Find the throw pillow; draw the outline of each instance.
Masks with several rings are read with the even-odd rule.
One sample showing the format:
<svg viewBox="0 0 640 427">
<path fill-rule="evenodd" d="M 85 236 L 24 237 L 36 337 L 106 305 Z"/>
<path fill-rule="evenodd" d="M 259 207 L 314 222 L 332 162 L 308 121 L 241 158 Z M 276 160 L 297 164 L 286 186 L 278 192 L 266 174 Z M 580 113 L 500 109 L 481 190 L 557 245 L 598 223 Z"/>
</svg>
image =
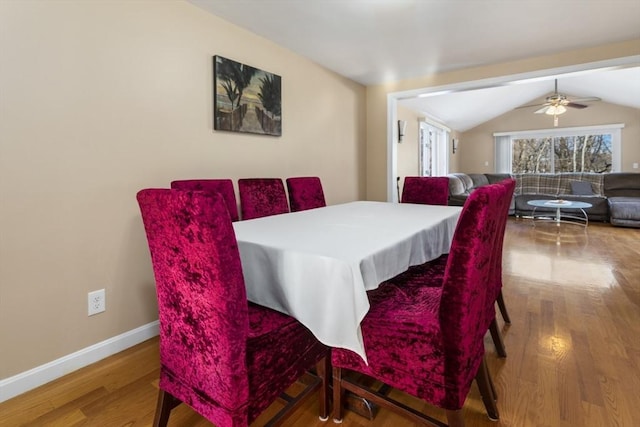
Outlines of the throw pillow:
<svg viewBox="0 0 640 427">
<path fill-rule="evenodd" d="M 571 181 L 570 183 L 571 187 L 571 191 L 573 195 L 594 195 L 593 191 L 592 186 L 590 182 L 582 181 Z"/>
</svg>

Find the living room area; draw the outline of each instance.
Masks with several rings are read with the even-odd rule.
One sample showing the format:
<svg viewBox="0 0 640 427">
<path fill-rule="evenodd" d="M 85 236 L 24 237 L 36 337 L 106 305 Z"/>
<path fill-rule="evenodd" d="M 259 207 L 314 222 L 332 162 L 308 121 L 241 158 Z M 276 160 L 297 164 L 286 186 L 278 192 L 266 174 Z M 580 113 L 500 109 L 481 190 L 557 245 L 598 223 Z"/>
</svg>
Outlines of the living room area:
<svg viewBox="0 0 640 427">
<path fill-rule="evenodd" d="M 626 105 L 601 100 L 585 102 L 586 108 L 571 108 L 559 115 L 535 114 L 554 94 L 554 79 L 562 80 L 556 70 L 541 71 L 535 78 L 547 85 L 547 92 L 513 104 L 495 116 L 472 124 L 473 116 L 490 115 L 495 105 L 509 99 L 508 81 L 504 81 L 491 88 L 469 89 L 460 84 L 460 94 L 453 85 L 432 89 L 436 95 L 407 99 L 398 93 L 396 115 L 388 114 L 388 127 L 394 130 L 387 151 L 396 155 L 395 174 L 388 175 L 389 198 L 402 194 L 404 177 L 419 175 L 447 175 L 450 185 L 449 204 L 461 205 L 475 188 L 513 177 L 517 182 L 505 239 L 504 265 L 509 279 L 505 295 L 508 305 L 523 303 L 516 310 L 526 326 L 519 334 L 510 325 L 503 328 L 506 347 L 513 345 L 515 333 L 525 341 L 514 349 L 520 362 L 500 372 L 522 376 L 515 384 L 502 384 L 513 405 L 534 410 L 538 415 L 500 419 L 500 425 L 614 426 L 626 424 L 596 402 L 602 395 L 606 367 L 613 359 L 617 362 L 636 352 L 635 338 L 618 328 L 622 325 L 632 326 L 638 319 L 640 271 L 637 267 L 626 268 L 640 255 L 640 168 L 640 104 L 639 70 L 634 65 L 620 69 L 634 80 L 621 79 L 634 100 Z M 586 220 L 573 224 L 555 221 L 557 204 L 540 208 L 528 202 L 540 201 L 590 203 L 583 211 Z M 596 93 L 587 85 L 564 93 L 570 99 L 596 97 Z M 567 75 L 587 73 L 595 79 L 609 71 L 573 70 Z M 604 326 L 602 322 L 613 312 L 617 326 Z M 591 384 L 575 383 L 568 378 L 575 373 Z M 551 221 L 536 222 L 532 217 L 542 213 Z M 472 417 L 473 426 L 484 426 L 487 421 Z M 628 408 L 630 419 L 640 416 L 636 408 Z M 473 99 L 475 91 L 486 92 L 487 98 Z M 636 360 L 627 372 L 638 373 Z M 573 406 L 580 394 L 582 409 Z M 599 151 L 594 146 L 603 141 L 606 148 Z M 601 301 L 607 308 L 592 306 L 595 301 Z M 430 100 L 441 97 L 442 106 Z M 509 365 L 514 353 L 508 352 Z M 529 358 L 537 353 L 537 362 Z M 602 350 L 610 355 L 601 358 Z"/>
<path fill-rule="evenodd" d="M 457 205 L 475 188 L 508 176 L 515 176 L 517 183 L 511 214 L 520 216 L 529 214 L 538 209 L 529 202 L 536 199 L 588 203 L 585 218 L 628 227 L 640 227 L 640 172 L 638 168 L 640 129 L 640 68 L 633 63 L 615 63 L 564 70 L 543 70 L 534 76 L 505 78 L 490 85 L 486 82 L 472 82 L 410 97 L 398 96 L 397 107 L 398 131 L 403 133 L 396 147 L 398 193 L 402 190 L 403 176 L 428 175 L 446 175 L 450 177 L 450 199 Z M 581 191 L 575 187 L 576 181 L 583 181 Z M 545 206 L 537 212 L 553 210 Z"/>
<path fill-rule="evenodd" d="M 397 146 L 397 176 L 420 174 L 446 172 L 489 173 L 522 173 L 530 170 L 511 170 L 510 151 L 502 154 L 496 144 L 506 137 L 515 139 L 563 137 L 604 133 L 612 134 L 608 163 L 597 167 L 597 172 L 639 172 L 640 148 L 636 142 L 640 137 L 640 100 L 640 69 L 634 57 L 595 64 L 542 70 L 532 73 L 446 85 L 420 92 L 412 91 L 410 96 L 402 92 L 394 93 L 397 107 L 395 115 L 388 118 L 394 126 L 396 119 L 403 123 L 403 135 Z M 554 171 L 550 153 L 544 153 L 545 163 L 527 166 L 538 172 L 589 172 L 591 164 L 563 165 Z M 422 142 L 430 144 L 431 153 L 421 159 L 420 133 L 425 129 L 437 139 Z M 547 108 L 557 100 L 567 106 L 555 115 Z M 442 158 L 449 168 L 443 171 L 438 158 Z"/>
</svg>

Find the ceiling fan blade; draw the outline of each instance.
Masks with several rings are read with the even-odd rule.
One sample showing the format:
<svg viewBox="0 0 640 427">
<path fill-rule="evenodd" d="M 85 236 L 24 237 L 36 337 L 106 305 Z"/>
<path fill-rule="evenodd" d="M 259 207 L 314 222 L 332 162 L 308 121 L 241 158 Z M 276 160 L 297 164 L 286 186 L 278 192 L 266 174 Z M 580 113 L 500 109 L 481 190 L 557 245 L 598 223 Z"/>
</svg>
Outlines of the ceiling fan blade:
<svg viewBox="0 0 640 427">
<path fill-rule="evenodd" d="M 536 114 L 541 114 L 546 113 L 546 112 L 550 107 L 550 105 L 545 105 L 544 107 L 534 112 Z"/>
<path fill-rule="evenodd" d="M 583 109 L 589 107 L 586 105 L 573 102 L 568 102 L 566 105 L 565 103 L 566 107 L 576 108 L 579 109 Z"/>
<path fill-rule="evenodd" d="M 581 98 L 569 99 L 570 103 L 574 103 L 591 102 L 601 101 L 601 98 L 595 97 L 583 97 L 585 98 Z"/>
<path fill-rule="evenodd" d="M 547 106 L 551 104 L 547 103 L 537 103 L 535 104 L 531 104 L 517 107 L 514 109 L 519 109 L 533 107 Z"/>
</svg>

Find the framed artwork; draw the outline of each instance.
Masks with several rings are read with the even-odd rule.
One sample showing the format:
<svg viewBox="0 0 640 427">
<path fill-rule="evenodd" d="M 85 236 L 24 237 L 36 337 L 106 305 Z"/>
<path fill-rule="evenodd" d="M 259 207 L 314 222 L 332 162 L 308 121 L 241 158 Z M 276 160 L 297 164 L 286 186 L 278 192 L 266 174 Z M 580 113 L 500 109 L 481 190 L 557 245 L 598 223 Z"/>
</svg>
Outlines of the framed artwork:
<svg viewBox="0 0 640 427">
<path fill-rule="evenodd" d="M 271 73 L 217 55 L 213 57 L 214 65 L 214 129 L 223 131 L 240 132 L 278 136 L 282 134 L 281 93 L 281 77 Z"/>
</svg>

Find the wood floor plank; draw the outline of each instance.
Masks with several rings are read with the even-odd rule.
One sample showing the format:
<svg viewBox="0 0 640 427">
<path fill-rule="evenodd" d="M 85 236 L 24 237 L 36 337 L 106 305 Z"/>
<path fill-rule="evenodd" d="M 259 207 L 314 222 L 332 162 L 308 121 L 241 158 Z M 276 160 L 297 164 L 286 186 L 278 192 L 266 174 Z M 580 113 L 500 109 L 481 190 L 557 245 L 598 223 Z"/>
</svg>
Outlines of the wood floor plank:
<svg viewBox="0 0 640 427">
<path fill-rule="evenodd" d="M 129 400 L 130 396 L 140 394 L 141 390 L 145 392 L 145 395 L 149 394 L 153 396 L 157 395 L 157 389 L 151 386 L 153 379 L 157 378 L 158 374 L 157 370 L 142 377 L 136 379 L 118 389 L 111 392 L 106 396 L 100 399 L 92 400 L 81 406 L 82 412 L 88 417 L 94 417 L 99 414 L 103 413 L 115 408 L 115 409 L 125 401 Z"/>
<path fill-rule="evenodd" d="M 604 403 L 597 376 L 597 368 L 594 360 L 592 356 L 590 346 L 586 334 L 581 331 L 573 331 L 571 335 L 571 344 L 573 348 L 573 358 L 575 359 L 577 372 L 575 376 L 578 380 L 580 396 L 581 400 L 602 408 Z"/>
<path fill-rule="evenodd" d="M 37 418 L 30 422 L 24 424 L 28 426 L 59 425 L 75 425 L 85 420 L 86 416 L 80 408 L 88 402 L 98 401 L 103 399 L 108 396 L 107 390 L 103 387 L 99 387 L 88 393 L 84 394 L 76 399 L 70 401 L 66 404 L 59 407 Z"/>
<path fill-rule="evenodd" d="M 537 381 L 538 369 L 537 357 L 530 357 L 533 354 L 539 355 L 539 341 L 540 315 L 533 313 L 525 313 L 527 320 L 524 326 L 525 328 L 523 337 L 524 339 L 522 351 L 520 354 L 521 360 L 520 370 L 517 374 L 521 379 L 533 382 Z M 512 346 L 505 343 L 508 349 Z"/>
<path fill-rule="evenodd" d="M 605 399 L 605 405 L 607 417 L 612 426 L 620 427 L 636 425 L 639 419 L 637 409 L 626 405 L 630 404 L 622 391 L 619 382 L 611 378 L 601 377 L 601 386 Z"/>
<path fill-rule="evenodd" d="M 581 405 L 581 410 L 585 420 L 585 424 L 591 427 L 605 427 L 610 425 L 606 418 L 606 411 L 604 406 L 597 405 L 593 405 L 587 402 L 583 401 Z M 560 424 L 563 427 L 572 427 L 576 424 L 571 424 L 567 422 L 564 422 Z"/>
<path fill-rule="evenodd" d="M 544 421 L 552 425 L 558 425 L 561 419 L 566 419 L 568 410 L 567 407 L 570 403 L 570 385 L 566 380 L 566 372 L 557 365 L 555 359 L 539 359 L 540 366 L 539 371 L 538 390 L 544 411 Z"/>
<path fill-rule="evenodd" d="M 473 384 L 463 410 L 467 427 L 629 427 L 640 425 L 640 256 L 640 229 L 629 229 L 591 222 L 589 226 L 533 227 L 527 219 L 509 219 L 505 238 L 503 270 L 504 296 L 513 323 L 506 326 L 498 314 L 498 321 L 508 353 L 507 359 L 498 358 L 490 337 L 485 338 L 487 363 L 497 390 L 501 419 L 497 422 L 488 420 L 477 387 Z M 90 427 L 150 426 L 154 415 L 158 383 L 158 339 L 154 338 L 114 356 L 0 404 L 0 427 L 41 426 Z M 415 425 L 382 408 L 376 418 L 370 421 L 352 412 L 345 412 L 342 427 L 409 427 Z M 311 397 L 283 425 L 305 427 L 328 427 L 334 423 L 318 421 L 317 399 Z M 171 414 L 169 427 L 212 427 L 210 423 L 185 405 L 180 405 Z M 393 397 L 445 421 L 444 411 L 394 390 Z M 252 426 L 257 427 L 282 406 L 275 402 Z"/>
<path fill-rule="evenodd" d="M 55 408 L 48 398 L 43 392 L 41 387 L 35 391 L 29 392 L 3 403 L 0 403 L 0 426 L 21 426 L 39 417 L 43 416 L 49 412 L 55 410 Z"/>
</svg>

